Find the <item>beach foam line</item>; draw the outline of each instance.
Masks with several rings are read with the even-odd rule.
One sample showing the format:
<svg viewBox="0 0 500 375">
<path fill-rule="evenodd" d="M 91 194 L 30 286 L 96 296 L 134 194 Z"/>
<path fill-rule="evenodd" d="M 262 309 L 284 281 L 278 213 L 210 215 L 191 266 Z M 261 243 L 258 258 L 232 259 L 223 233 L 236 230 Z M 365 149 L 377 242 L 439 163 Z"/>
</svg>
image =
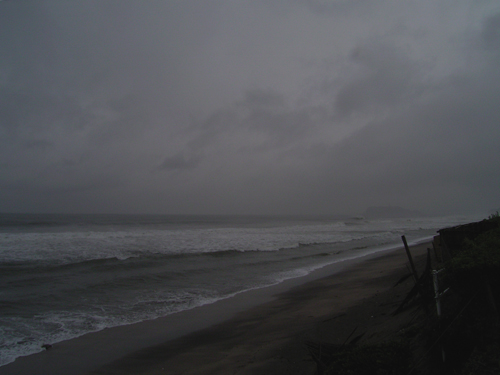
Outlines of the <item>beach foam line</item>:
<svg viewBox="0 0 500 375">
<path fill-rule="evenodd" d="M 377 258 L 396 254 L 400 258 L 405 251 L 397 252 L 402 246 L 396 248 L 381 250 L 358 257 L 327 265 L 302 277 L 292 278 L 268 287 L 253 289 L 213 303 L 169 315 L 165 317 L 133 324 L 105 329 L 101 331 L 87 334 L 77 338 L 54 344 L 50 350 L 19 358 L 15 361 L 0 368 L 0 375 L 27 374 L 52 375 L 85 374 L 140 350 L 159 345 L 229 320 L 237 314 L 276 299 L 278 295 L 312 281 L 353 269 L 355 265 Z"/>
</svg>

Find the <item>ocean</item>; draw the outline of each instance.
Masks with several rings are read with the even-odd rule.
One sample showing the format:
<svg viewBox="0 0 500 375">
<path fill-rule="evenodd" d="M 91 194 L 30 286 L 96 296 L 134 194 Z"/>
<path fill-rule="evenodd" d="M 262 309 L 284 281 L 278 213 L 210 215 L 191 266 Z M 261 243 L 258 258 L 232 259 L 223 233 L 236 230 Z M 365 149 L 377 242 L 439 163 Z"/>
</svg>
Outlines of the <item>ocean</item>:
<svg viewBox="0 0 500 375">
<path fill-rule="evenodd" d="M 151 215 L 54 215 L 0 214 L 0 365 L 8 364 L 18 357 L 42 351 L 41 344 L 58 342 L 110 327 L 129 324 L 163 316 L 220 300 L 251 289 L 261 288 L 304 275 L 330 264 L 401 246 L 401 235 L 405 235 L 410 244 L 432 238 L 438 229 L 481 219 L 468 217 L 445 217 L 369 220 L 362 218 L 345 219 L 308 216 L 213 216 Z"/>
</svg>

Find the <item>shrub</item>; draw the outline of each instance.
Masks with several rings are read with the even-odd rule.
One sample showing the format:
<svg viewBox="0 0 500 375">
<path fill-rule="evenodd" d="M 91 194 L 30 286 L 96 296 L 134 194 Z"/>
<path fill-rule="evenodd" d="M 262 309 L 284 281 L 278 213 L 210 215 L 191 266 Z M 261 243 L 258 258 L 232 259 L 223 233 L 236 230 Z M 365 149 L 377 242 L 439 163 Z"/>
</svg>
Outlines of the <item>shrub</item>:
<svg viewBox="0 0 500 375">
<path fill-rule="evenodd" d="M 466 239 L 464 249 L 456 254 L 452 260 L 450 266 L 452 272 L 460 274 L 467 273 L 475 273 L 488 272 L 500 269 L 500 218 L 497 214 L 487 219 L 498 223 L 497 227 L 487 231 L 477 236 L 473 241 Z"/>
</svg>

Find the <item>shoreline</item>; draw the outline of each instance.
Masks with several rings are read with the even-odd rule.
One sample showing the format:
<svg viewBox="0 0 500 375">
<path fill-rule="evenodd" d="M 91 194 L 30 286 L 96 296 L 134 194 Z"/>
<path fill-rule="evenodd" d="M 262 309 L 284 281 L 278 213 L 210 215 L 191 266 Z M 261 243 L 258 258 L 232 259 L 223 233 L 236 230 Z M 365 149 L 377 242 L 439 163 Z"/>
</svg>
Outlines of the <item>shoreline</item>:
<svg viewBox="0 0 500 375">
<path fill-rule="evenodd" d="M 107 329 L 55 344 L 51 350 L 19 358 L 15 361 L 0 368 L 0 374 L 26 374 L 33 373 L 54 375 L 71 373 L 76 375 L 89 373 L 102 374 L 126 373 L 131 361 L 137 364 L 136 369 L 141 368 L 140 373 L 155 373 L 168 365 L 170 373 L 179 373 L 183 363 L 193 367 L 193 373 L 211 373 L 200 363 L 193 365 L 193 361 L 184 359 L 194 349 L 196 358 L 204 357 L 199 352 L 203 349 L 208 358 L 213 358 L 225 351 L 213 349 L 239 330 L 258 318 L 266 320 L 279 319 L 279 313 L 285 321 L 292 315 L 298 324 L 293 328 L 287 327 L 279 329 L 269 322 L 276 329 L 277 340 L 270 340 L 276 345 L 294 335 L 311 328 L 314 320 L 320 316 L 345 309 L 378 292 L 373 278 L 392 273 L 397 269 L 403 268 L 407 260 L 404 249 L 400 246 L 395 249 L 389 249 L 358 258 L 328 265 L 302 277 L 290 279 L 269 287 L 247 291 L 214 303 L 153 320 Z M 336 306 L 320 306 L 323 300 L 317 289 L 320 283 L 329 284 L 322 289 L 340 293 Z M 302 298 L 315 305 L 304 318 L 299 313 L 303 308 Z M 411 245 L 413 256 L 423 253 L 429 244 Z M 232 363 L 219 363 L 218 374 Z M 282 308 L 284 302 L 294 300 L 285 312 Z M 261 338 L 269 341 L 269 333 L 261 333 Z M 355 293 L 346 293 L 352 286 L 357 288 Z M 158 350 L 168 353 L 158 358 Z M 354 284 L 349 286 L 349 280 Z"/>
</svg>

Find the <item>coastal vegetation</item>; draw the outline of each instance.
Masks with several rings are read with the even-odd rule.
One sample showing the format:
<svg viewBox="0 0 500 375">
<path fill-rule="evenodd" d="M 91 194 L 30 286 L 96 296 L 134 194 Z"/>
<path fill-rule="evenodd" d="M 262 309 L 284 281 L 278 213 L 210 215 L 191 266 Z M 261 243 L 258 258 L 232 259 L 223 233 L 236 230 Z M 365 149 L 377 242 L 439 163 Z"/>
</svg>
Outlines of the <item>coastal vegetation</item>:
<svg viewBox="0 0 500 375">
<path fill-rule="evenodd" d="M 451 272 L 457 276 L 477 276 L 485 272 L 489 274 L 497 273 L 500 267 L 500 216 L 498 212 L 490 217 L 486 220 L 497 225 L 493 228 L 486 231 L 480 234 L 474 239 L 464 238 L 464 249 L 460 251 L 451 259 L 450 266 Z"/>
<path fill-rule="evenodd" d="M 463 238 L 463 245 L 446 264 L 445 282 L 449 285 L 451 293 L 444 301 L 446 312 L 441 323 L 444 347 L 446 347 L 452 360 L 448 367 L 458 374 L 500 374 L 500 333 L 498 300 L 500 302 L 500 217 L 498 212 L 487 219 L 480 222 L 485 229 L 474 236 Z"/>
<path fill-rule="evenodd" d="M 420 259 L 420 276 L 389 320 L 397 316 L 407 323 L 385 335 L 384 340 L 359 341 L 355 345 L 351 344 L 329 349 L 323 346 L 310 353 L 318 364 L 318 374 L 420 374 L 487 375 L 500 373 L 500 330 L 499 317 L 500 285 L 500 216 L 497 212 L 483 221 L 440 230 L 439 249 L 428 250 L 427 262 Z"/>
</svg>

